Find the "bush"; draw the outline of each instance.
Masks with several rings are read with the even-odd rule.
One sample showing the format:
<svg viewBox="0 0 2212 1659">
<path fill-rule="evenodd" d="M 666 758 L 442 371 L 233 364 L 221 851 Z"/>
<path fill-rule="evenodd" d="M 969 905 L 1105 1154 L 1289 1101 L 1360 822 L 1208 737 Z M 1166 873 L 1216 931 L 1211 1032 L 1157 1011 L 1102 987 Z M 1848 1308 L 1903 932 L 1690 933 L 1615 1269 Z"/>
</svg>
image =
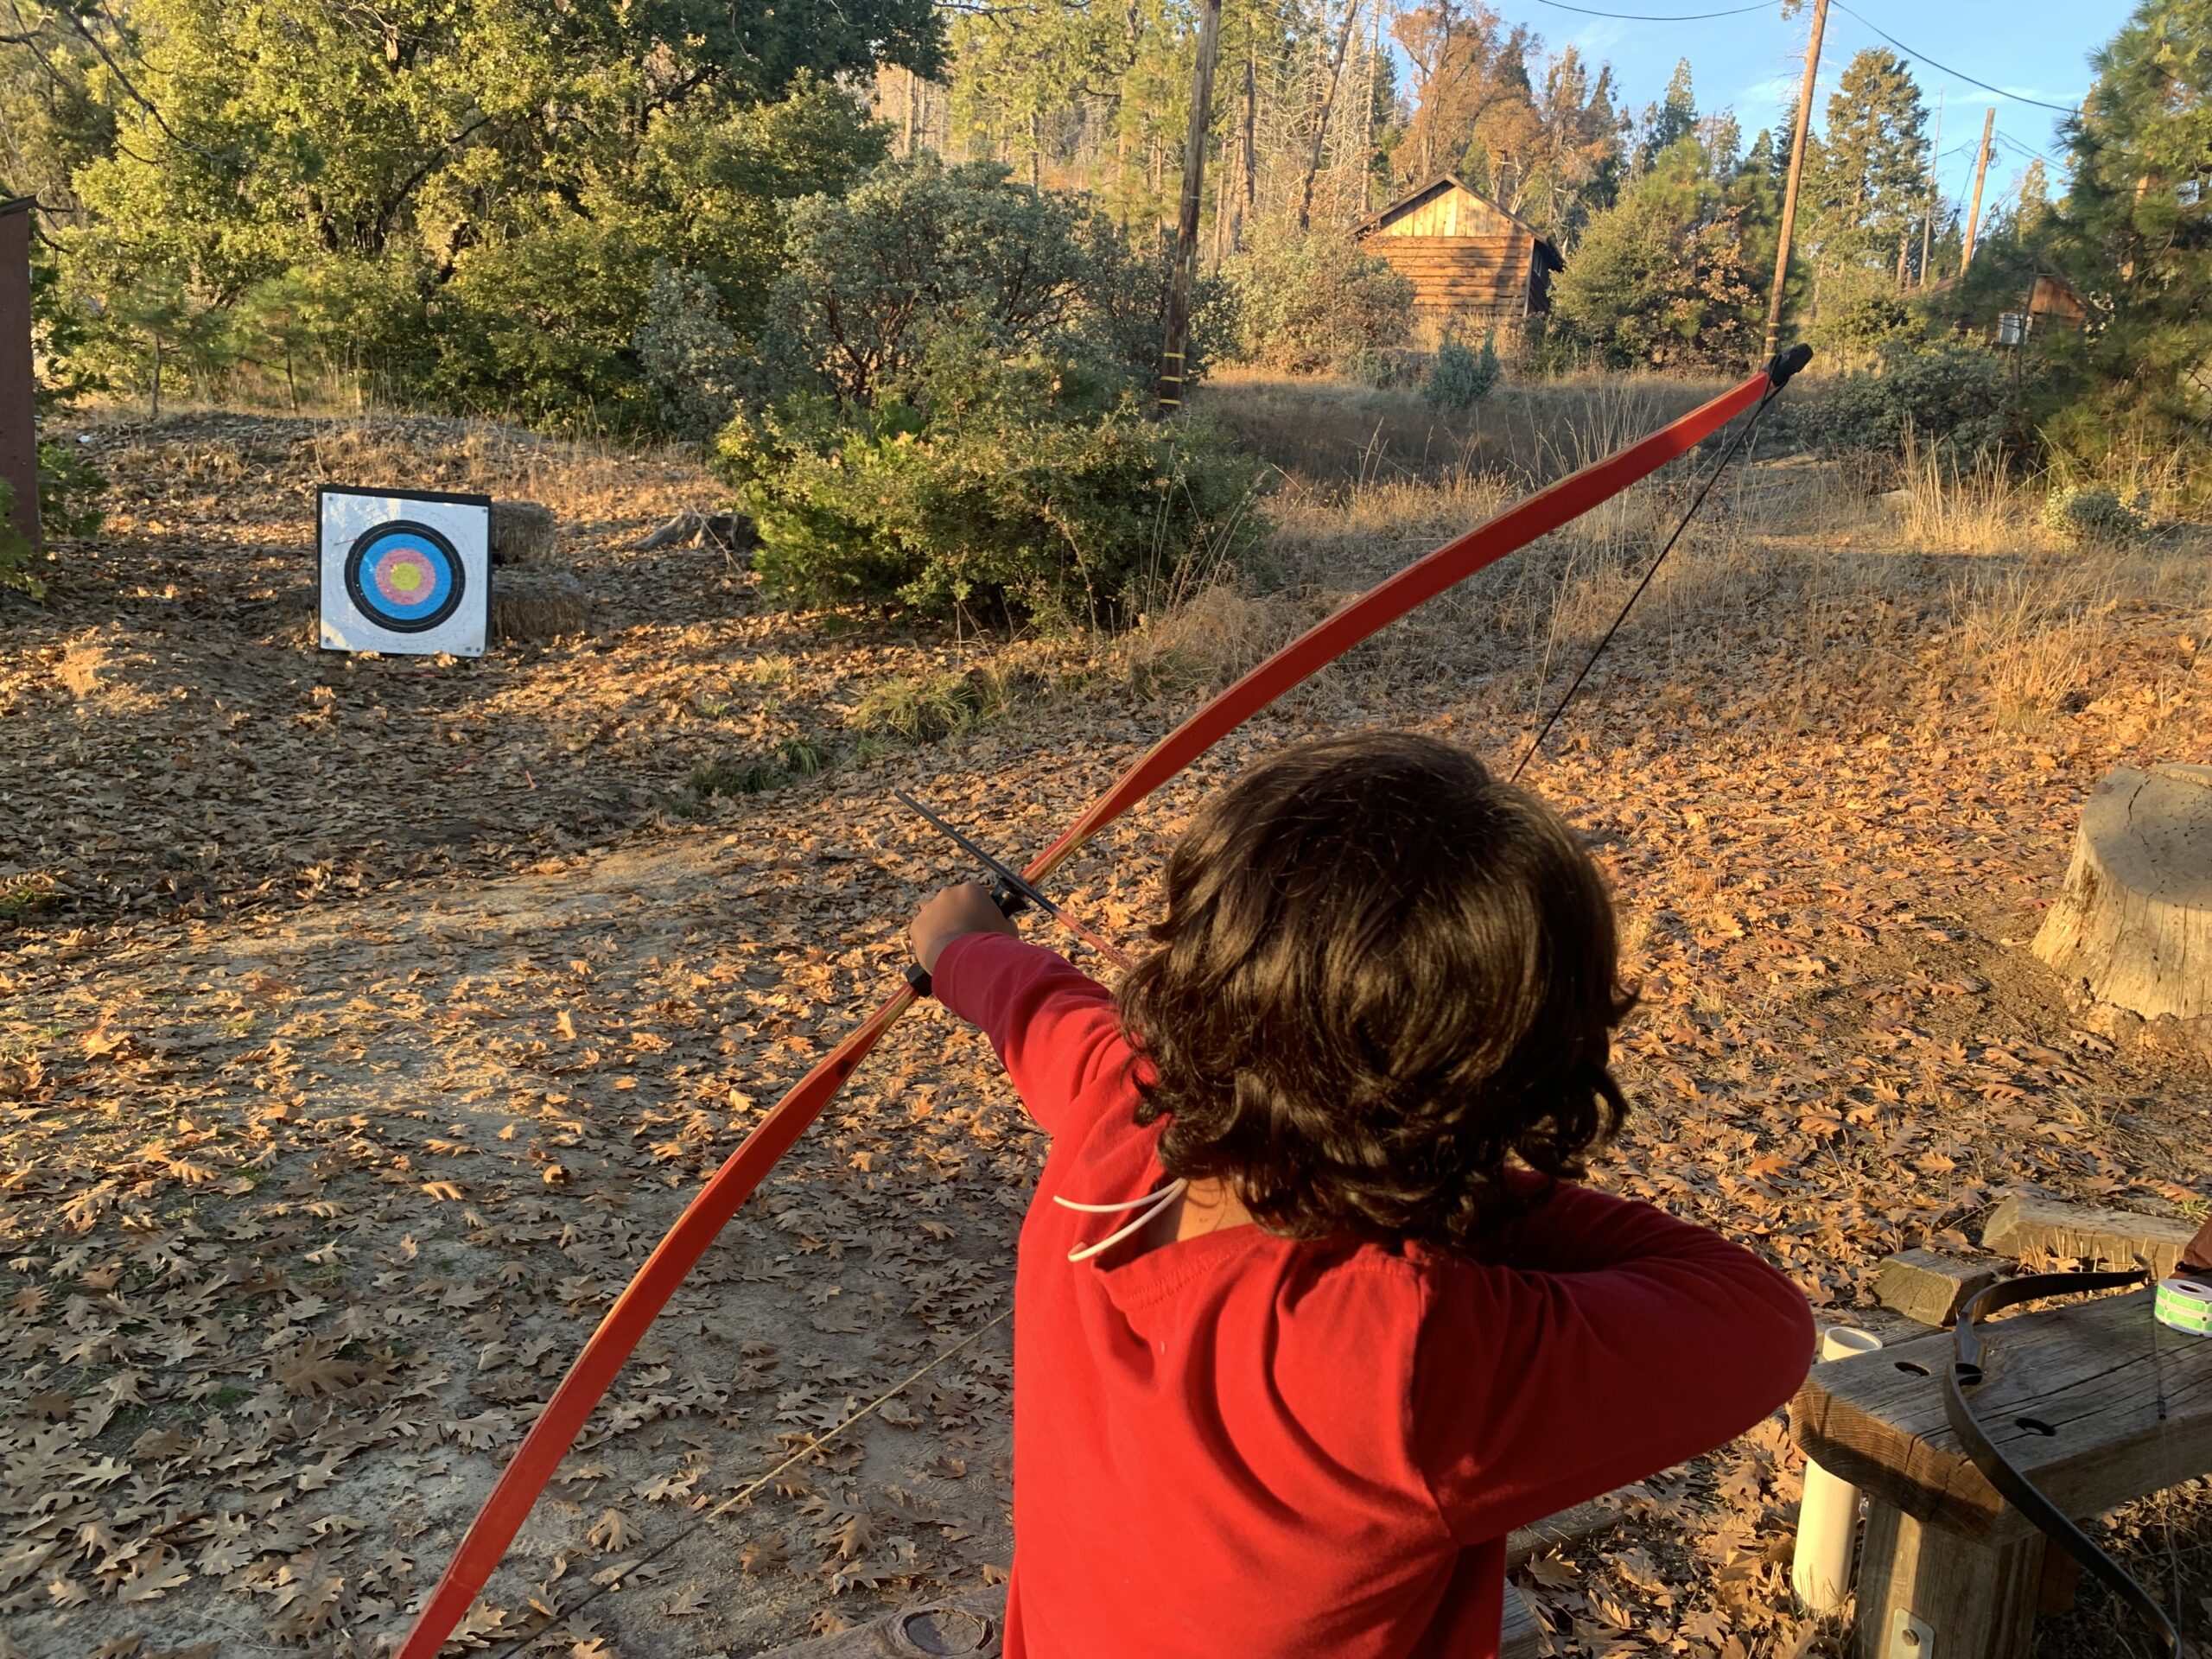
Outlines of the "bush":
<svg viewBox="0 0 2212 1659">
<path fill-rule="evenodd" d="M 2142 517 L 2111 488 L 2101 486 L 2072 486 L 2054 491 L 2046 499 L 2042 517 L 2045 529 L 2075 547 L 2119 547 L 2135 540 L 2145 529 Z"/>
<path fill-rule="evenodd" d="M 727 423 L 734 413 L 745 380 L 747 360 L 740 343 L 724 319 L 719 295 L 704 275 L 662 264 L 656 269 L 645 301 L 645 315 L 632 341 L 643 370 L 661 398 L 661 424 L 674 435 L 690 440 L 706 440 Z"/>
<path fill-rule="evenodd" d="M 1499 379 L 1501 371 L 1492 337 L 1486 337 L 1479 353 L 1453 339 L 1441 344 L 1423 391 L 1424 399 L 1440 409 L 1456 412 L 1465 410 L 1485 397 Z"/>
<path fill-rule="evenodd" d="M 1261 226 L 1249 245 L 1230 259 L 1224 270 L 1236 304 L 1238 354 L 1242 359 L 1269 370 L 1294 373 L 1317 373 L 1363 353 L 1404 345 L 1412 332 L 1414 286 L 1384 261 L 1365 254 L 1335 230 L 1300 235 L 1283 227 Z"/>
<path fill-rule="evenodd" d="M 11 486 L 0 481 L 0 591 L 11 590 L 24 593 L 35 599 L 43 596 L 45 586 L 30 569 L 35 556 L 29 543 L 13 524 L 14 493 Z"/>
<path fill-rule="evenodd" d="M 47 537 L 84 537 L 98 532 L 105 515 L 97 504 L 108 482 L 73 444 L 42 441 L 37 445 L 40 518 Z"/>
<path fill-rule="evenodd" d="M 1141 251 L 1104 216 L 1076 198 L 1015 185 L 995 162 L 946 167 L 930 156 L 880 166 L 846 197 L 814 196 L 797 205 L 791 219 L 791 265 L 772 290 L 762 357 L 780 378 L 769 391 L 823 390 L 847 403 L 868 405 L 916 370 L 934 340 L 953 332 L 966 335 L 984 356 L 1058 358 L 1114 380 L 1150 387 L 1158 374 L 1171 244 L 1160 241 Z M 1202 282 L 1196 294 L 1185 373 L 1188 383 L 1201 376 L 1220 315 L 1217 285 Z"/>
<path fill-rule="evenodd" d="M 2023 420 L 2006 365 L 1981 346 L 1948 342 L 1932 346 L 1893 346 L 1882 353 L 1878 372 L 1854 374 L 1833 382 L 1796 409 L 1791 428 L 1815 448 L 1833 453 L 1861 453 L 1888 456 L 1901 454 L 1908 429 L 1921 442 L 1950 448 L 1961 454 L 2027 454 L 2034 438 Z"/>
<path fill-rule="evenodd" d="M 1733 370 L 1754 355 L 1758 299 L 1745 254 L 1746 207 L 1731 200 L 1713 175 L 1709 156 L 1697 139 L 1686 137 L 1669 148 L 1608 208 L 1594 216 L 1554 286 L 1545 352 L 1555 365 L 1589 361 L 1609 369 Z"/>
<path fill-rule="evenodd" d="M 733 422 L 721 440 L 721 463 L 760 532 L 753 564 L 772 596 L 793 603 L 899 605 L 931 615 L 967 614 L 1053 626 L 1123 625 L 1144 607 L 1147 593 L 1192 563 L 1236 557 L 1257 534 L 1251 501 L 1260 470 L 1205 425 L 1147 420 L 1132 394 L 1109 391 L 1064 359 L 996 359 L 969 334 L 941 339 L 922 372 L 871 407 L 801 394 Z"/>
<path fill-rule="evenodd" d="M 1236 556 L 1255 536 L 1250 501 L 1260 471 L 1205 424 L 1147 419 L 1157 365 L 1166 264 L 1160 247 L 1141 255 L 1111 224 L 1080 202 L 1011 184 L 995 165 L 949 168 L 930 159 L 883 167 L 844 200 L 810 200 L 794 215 L 791 269 L 772 296 L 768 376 L 721 436 L 720 465 L 760 535 L 753 563 L 769 594 L 789 603 L 895 605 L 934 616 L 979 615 L 1015 625 L 1119 626 L 1143 607 L 1147 594 L 1197 564 Z"/>
</svg>

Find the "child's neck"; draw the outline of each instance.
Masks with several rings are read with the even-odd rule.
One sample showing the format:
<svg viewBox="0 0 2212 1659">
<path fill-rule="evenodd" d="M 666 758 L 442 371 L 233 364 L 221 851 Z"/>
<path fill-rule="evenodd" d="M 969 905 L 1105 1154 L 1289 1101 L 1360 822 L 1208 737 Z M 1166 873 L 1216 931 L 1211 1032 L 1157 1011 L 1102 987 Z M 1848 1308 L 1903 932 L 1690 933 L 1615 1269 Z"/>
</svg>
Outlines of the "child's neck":
<svg viewBox="0 0 2212 1659">
<path fill-rule="evenodd" d="M 1215 1178 L 1204 1178 L 1189 1182 L 1176 1203 L 1166 1207 L 1137 1238 L 1141 1251 L 1209 1233 L 1251 1224 L 1251 1217 L 1229 1185 Z"/>
</svg>

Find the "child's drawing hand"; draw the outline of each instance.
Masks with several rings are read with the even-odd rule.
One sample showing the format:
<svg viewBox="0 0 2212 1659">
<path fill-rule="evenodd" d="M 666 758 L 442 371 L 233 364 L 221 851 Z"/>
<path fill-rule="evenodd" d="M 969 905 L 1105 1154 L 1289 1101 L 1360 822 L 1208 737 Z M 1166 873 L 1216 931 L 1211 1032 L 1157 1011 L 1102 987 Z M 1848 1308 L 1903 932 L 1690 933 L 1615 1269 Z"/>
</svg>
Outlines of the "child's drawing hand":
<svg viewBox="0 0 2212 1659">
<path fill-rule="evenodd" d="M 1017 925 L 1001 912 L 982 884 L 969 882 L 941 890 L 924 906 L 911 925 L 909 936 L 915 956 L 924 970 L 934 972 L 939 954 L 951 939 L 964 934 L 987 931 L 1020 938 Z"/>
</svg>

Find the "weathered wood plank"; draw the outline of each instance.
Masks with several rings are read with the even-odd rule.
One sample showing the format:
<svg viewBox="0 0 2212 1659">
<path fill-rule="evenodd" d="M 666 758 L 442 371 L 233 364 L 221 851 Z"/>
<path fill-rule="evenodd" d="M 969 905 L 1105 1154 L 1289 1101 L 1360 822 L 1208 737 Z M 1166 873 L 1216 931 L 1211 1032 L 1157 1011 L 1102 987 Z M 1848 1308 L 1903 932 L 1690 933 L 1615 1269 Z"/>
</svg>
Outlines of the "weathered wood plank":
<svg viewBox="0 0 2212 1659">
<path fill-rule="evenodd" d="M 1983 1227 L 1982 1247 L 2016 1257 L 2041 1254 L 2086 1262 L 2101 1267 L 2125 1268 L 2138 1265 L 2138 1255 L 2147 1257 L 2153 1271 L 2162 1277 L 2171 1274 L 2196 1229 L 2190 1223 L 2124 1211 L 2067 1204 L 2035 1197 L 2015 1197 L 1998 1204 Z"/>
<path fill-rule="evenodd" d="M 1999 1548 L 1984 1548 L 1922 1522 L 1878 1499 L 1869 1503 L 1857 1593 L 1853 1650 L 1857 1659 L 1892 1659 L 1893 1655 L 1926 1650 L 1898 1639 L 1900 1615 L 1923 1624 L 1934 1634 L 1933 1659 L 2027 1659 L 2031 1648 L 2044 1548 L 2042 1537 L 2034 1535 Z"/>
<path fill-rule="evenodd" d="M 1985 1329 L 1985 1382 L 1970 1401 L 1994 1444 L 2069 1516 L 2087 1516 L 2212 1470 L 2212 1338 L 2195 1338 L 2155 1325 L 2148 1290 L 2017 1316 Z M 1937 1332 L 1878 1352 L 1815 1366 L 1791 1406 L 1792 1429 L 1800 1446 L 1820 1465 L 1919 1520 L 1946 1528 L 1984 1546 L 1999 1547 L 2031 1532 L 1964 1456 L 1945 1422 L 1939 1378 L 1953 1360 L 1953 1337 Z"/>
</svg>

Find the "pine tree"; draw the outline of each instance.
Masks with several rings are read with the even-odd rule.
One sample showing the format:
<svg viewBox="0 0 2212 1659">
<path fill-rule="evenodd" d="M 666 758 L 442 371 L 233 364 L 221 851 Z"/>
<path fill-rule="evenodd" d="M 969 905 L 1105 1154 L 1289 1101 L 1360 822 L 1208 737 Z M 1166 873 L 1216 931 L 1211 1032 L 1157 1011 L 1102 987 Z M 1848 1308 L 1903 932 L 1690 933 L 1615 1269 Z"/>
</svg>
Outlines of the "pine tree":
<svg viewBox="0 0 2212 1659">
<path fill-rule="evenodd" d="M 1648 171 L 1658 156 L 1681 139 L 1695 132 L 1699 124 L 1689 60 L 1683 58 L 1678 60 L 1661 103 L 1647 109 L 1637 154 L 1637 171 Z"/>
<path fill-rule="evenodd" d="M 2091 459 L 2126 441 L 2149 452 L 2185 442 L 2202 448 L 2212 412 L 2212 0 L 2143 0 L 2129 22 L 2092 60 L 2095 79 L 2081 118 L 2071 126 L 2072 181 L 2060 216 L 2061 259 L 2099 307 L 2079 346 L 2072 394 L 2054 415 L 2054 430 L 2066 446 Z"/>
<path fill-rule="evenodd" d="M 1808 168 L 1818 255 L 1825 264 L 1891 267 L 1925 207 L 1929 161 L 1925 105 L 1904 61 L 1886 49 L 1868 48 L 1853 56 L 1829 100 L 1818 169 Z"/>
</svg>

